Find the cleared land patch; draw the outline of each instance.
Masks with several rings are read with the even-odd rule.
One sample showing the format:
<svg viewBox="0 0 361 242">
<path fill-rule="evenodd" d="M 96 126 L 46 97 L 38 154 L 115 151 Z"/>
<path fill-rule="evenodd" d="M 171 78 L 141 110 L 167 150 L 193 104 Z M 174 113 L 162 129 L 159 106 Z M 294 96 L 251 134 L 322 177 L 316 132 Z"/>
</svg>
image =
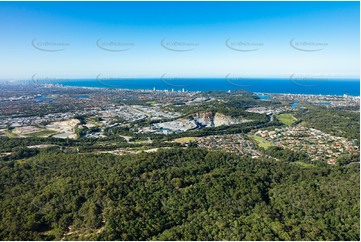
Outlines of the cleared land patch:
<svg viewBox="0 0 361 242">
<path fill-rule="evenodd" d="M 281 114 L 276 116 L 279 121 L 284 124 L 288 126 L 290 126 L 296 121 L 298 120 L 291 114 L 289 113 L 283 113 L 285 114 Z"/>
<path fill-rule="evenodd" d="M 180 143 L 188 143 L 196 140 L 195 139 L 194 137 L 181 137 L 183 138 L 178 138 L 173 140 L 173 142 Z"/>
<path fill-rule="evenodd" d="M 258 144 L 261 147 L 265 149 L 270 148 L 268 147 L 272 146 L 272 144 L 266 140 L 261 137 L 257 136 L 251 136 Z"/>
<path fill-rule="evenodd" d="M 17 135 L 30 135 L 34 133 L 36 133 L 41 131 L 43 130 L 39 128 L 34 126 L 25 126 L 21 127 L 18 127 L 16 128 L 11 132 Z"/>
</svg>

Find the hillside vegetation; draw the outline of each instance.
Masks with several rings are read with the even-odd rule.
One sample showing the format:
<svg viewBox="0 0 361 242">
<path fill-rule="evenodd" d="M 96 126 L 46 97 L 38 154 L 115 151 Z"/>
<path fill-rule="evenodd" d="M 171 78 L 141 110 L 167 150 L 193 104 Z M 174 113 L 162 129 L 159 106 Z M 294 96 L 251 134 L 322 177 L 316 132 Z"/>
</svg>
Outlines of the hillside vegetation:
<svg viewBox="0 0 361 242">
<path fill-rule="evenodd" d="M 289 163 L 284 160 L 260 160 L 240 155 L 189 149 L 171 149 L 151 154 L 143 153 L 136 155 L 117 156 L 106 154 L 67 154 L 60 152 L 50 153 L 43 151 L 30 157 L 14 161 L 1 161 L 0 166 L 0 239 L 5 240 L 207 240 L 360 240 L 359 215 L 359 164 L 330 166 L 319 164 Z"/>
</svg>

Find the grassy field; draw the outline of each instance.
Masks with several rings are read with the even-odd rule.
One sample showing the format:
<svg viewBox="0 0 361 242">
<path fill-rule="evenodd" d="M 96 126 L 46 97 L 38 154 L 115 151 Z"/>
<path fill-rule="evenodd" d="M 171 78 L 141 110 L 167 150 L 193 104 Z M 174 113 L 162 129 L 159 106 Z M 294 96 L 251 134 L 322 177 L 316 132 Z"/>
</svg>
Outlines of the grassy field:
<svg viewBox="0 0 361 242">
<path fill-rule="evenodd" d="M 194 137 L 181 137 L 183 138 L 178 138 L 173 140 L 173 142 L 182 143 L 182 144 L 184 143 L 188 143 L 196 140 L 195 139 Z"/>
<path fill-rule="evenodd" d="M 96 120 L 96 118 L 86 118 L 86 122 L 90 124 L 92 124 L 96 126 L 100 127 L 103 125 L 101 123 Z"/>
<path fill-rule="evenodd" d="M 284 124 L 290 126 L 297 120 L 293 115 L 289 113 L 284 113 L 286 114 L 281 114 L 276 116 L 279 121 Z"/>
<path fill-rule="evenodd" d="M 5 137 L 6 136 L 10 138 L 15 138 L 19 136 L 15 134 L 10 131 L 6 131 L 5 133 Z"/>
<path fill-rule="evenodd" d="M 265 149 L 270 148 L 268 147 L 272 146 L 272 144 L 266 140 L 258 136 L 252 136 L 253 139 L 257 142 L 259 146 Z"/>
<path fill-rule="evenodd" d="M 300 166 L 304 168 L 311 168 L 318 167 L 316 165 L 303 162 L 297 161 L 298 162 L 294 162 L 291 164 L 295 164 Z"/>
<path fill-rule="evenodd" d="M 148 101 L 150 102 L 146 102 L 146 103 L 151 105 L 154 106 L 158 105 L 159 103 L 155 101 Z"/>
</svg>

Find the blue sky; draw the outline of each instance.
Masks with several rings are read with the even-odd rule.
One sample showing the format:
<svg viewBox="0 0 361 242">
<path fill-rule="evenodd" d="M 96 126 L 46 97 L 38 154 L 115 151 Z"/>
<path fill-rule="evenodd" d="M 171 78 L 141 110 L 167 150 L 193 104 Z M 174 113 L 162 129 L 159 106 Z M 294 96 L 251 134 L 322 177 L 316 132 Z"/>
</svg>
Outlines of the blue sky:
<svg viewBox="0 0 361 242">
<path fill-rule="evenodd" d="M 0 57 L 0 79 L 30 79 L 35 73 L 40 78 L 95 78 L 100 74 L 111 77 L 159 77 L 165 74 L 180 77 L 224 77 L 228 75 L 248 77 L 288 77 L 293 74 L 301 75 L 337 77 L 358 77 L 360 62 L 359 2 L 102 2 L 0 2 Z"/>
</svg>

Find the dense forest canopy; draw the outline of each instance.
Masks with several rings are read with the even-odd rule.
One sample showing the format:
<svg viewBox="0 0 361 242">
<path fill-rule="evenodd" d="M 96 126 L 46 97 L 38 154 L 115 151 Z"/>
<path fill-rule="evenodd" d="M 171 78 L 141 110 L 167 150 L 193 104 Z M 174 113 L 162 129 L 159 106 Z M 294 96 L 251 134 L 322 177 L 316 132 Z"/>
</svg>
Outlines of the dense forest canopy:
<svg viewBox="0 0 361 242">
<path fill-rule="evenodd" d="M 40 151 L 20 160 L 4 161 L 0 162 L 0 239 L 5 240 L 140 240 L 360 240 L 360 210 L 359 163 L 331 166 L 324 164 L 309 164 L 302 162 L 289 162 L 286 158 L 278 160 L 262 158 L 254 159 L 247 156 L 189 148 L 187 149 L 173 148 L 152 153 L 118 156 L 107 154 L 69 154 L 59 151 Z"/>
</svg>

